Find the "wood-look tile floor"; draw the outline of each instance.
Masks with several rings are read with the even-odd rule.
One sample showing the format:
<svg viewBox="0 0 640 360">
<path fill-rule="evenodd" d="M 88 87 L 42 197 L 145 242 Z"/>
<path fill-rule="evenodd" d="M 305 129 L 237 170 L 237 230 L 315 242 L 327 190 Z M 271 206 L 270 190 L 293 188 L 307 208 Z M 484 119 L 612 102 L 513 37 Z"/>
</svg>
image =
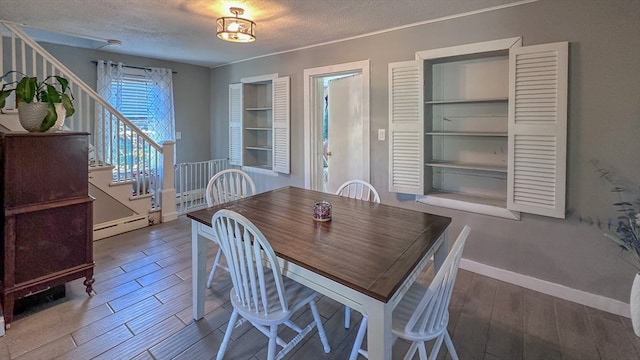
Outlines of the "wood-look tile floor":
<svg viewBox="0 0 640 360">
<path fill-rule="evenodd" d="M 231 308 L 229 301 L 230 278 L 221 270 L 206 298 L 205 317 L 196 323 L 192 320 L 190 220 L 183 216 L 176 221 L 158 225 L 94 242 L 96 269 L 95 295 L 87 297 L 80 280 L 67 283 L 67 297 L 39 307 L 17 317 L 0 341 L 0 359 L 178 359 L 193 360 L 214 358 L 222 339 Z M 472 273 L 460 269 L 450 307 L 449 330 L 460 359 L 510 360 L 515 359 L 640 359 L 640 339 L 633 334 L 629 319 L 616 316 Z M 323 296 L 317 303 L 333 350 L 325 355 L 315 331 L 288 355 L 286 359 L 347 359 L 360 319 L 356 312 L 352 312 L 352 325 L 350 330 L 343 329 L 343 306 Z M 266 358 L 266 338 L 247 323 L 235 330 L 225 359 L 262 360 Z M 409 344 L 399 341 L 393 347 L 393 359 L 401 359 Z M 308 321 L 311 317 L 308 310 L 295 316 L 302 321 Z M 420 281 L 428 281 L 431 271 L 427 271 Z M 210 246 L 210 258 L 215 254 L 215 244 Z M 439 358 L 449 358 L 442 349 Z"/>
</svg>

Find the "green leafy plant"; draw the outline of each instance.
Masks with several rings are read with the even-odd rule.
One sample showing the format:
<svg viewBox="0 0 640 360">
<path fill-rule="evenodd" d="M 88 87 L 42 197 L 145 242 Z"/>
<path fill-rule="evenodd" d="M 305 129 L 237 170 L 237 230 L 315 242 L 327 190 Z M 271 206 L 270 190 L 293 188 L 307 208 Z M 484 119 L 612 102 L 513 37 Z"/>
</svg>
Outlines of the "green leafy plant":
<svg viewBox="0 0 640 360">
<path fill-rule="evenodd" d="M 17 107 L 21 102 L 28 103 L 38 102 L 49 104 L 47 113 L 44 118 L 40 127 L 40 131 L 45 131 L 55 124 L 58 116 L 55 107 L 55 103 L 61 103 L 66 111 L 66 117 L 73 115 L 75 111 L 72 103 L 73 99 L 69 82 L 66 78 L 56 75 L 51 75 L 39 81 L 37 77 L 29 77 L 17 71 L 9 71 L 2 76 L 1 81 L 14 73 L 21 75 L 23 77 L 18 81 L 14 81 L 5 83 L 0 90 L 0 109 L 4 108 L 6 100 L 12 92 L 15 92 Z"/>
</svg>

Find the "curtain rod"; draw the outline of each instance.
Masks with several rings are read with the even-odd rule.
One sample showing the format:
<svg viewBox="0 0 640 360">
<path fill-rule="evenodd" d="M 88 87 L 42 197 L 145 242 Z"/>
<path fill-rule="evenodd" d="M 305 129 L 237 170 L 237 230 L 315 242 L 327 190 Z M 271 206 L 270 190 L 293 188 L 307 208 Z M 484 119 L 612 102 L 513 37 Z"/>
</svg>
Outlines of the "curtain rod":
<svg viewBox="0 0 640 360">
<path fill-rule="evenodd" d="M 123 63 L 123 67 L 133 68 L 135 69 L 150 70 L 150 68 L 146 67 L 133 66 L 129 65 L 124 65 Z M 91 62 L 96 65 L 98 64 L 98 61 L 96 60 L 92 60 Z M 112 66 L 117 66 L 117 63 L 112 63 Z M 172 74 L 177 74 L 177 71 L 172 71 Z"/>
</svg>

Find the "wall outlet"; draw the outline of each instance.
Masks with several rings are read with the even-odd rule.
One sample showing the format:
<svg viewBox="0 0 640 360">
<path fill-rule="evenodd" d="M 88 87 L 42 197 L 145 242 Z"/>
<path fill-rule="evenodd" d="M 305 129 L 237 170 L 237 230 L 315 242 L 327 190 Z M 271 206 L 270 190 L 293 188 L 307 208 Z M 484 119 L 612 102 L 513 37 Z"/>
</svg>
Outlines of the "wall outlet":
<svg viewBox="0 0 640 360">
<path fill-rule="evenodd" d="M 378 140 L 385 140 L 386 132 L 386 130 L 384 129 L 378 129 Z"/>
</svg>

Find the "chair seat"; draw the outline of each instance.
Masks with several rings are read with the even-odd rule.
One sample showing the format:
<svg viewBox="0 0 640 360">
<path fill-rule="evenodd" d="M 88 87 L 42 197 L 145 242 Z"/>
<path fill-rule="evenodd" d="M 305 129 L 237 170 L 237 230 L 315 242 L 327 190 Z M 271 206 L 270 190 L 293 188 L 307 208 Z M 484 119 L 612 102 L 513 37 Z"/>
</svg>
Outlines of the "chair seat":
<svg viewBox="0 0 640 360">
<path fill-rule="evenodd" d="M 420 302 L 425 297 L 425 293 L 429 291 L 427 287 L 419 283 L 414 282 L 393 311 L 392 320 L 392 332 L 395 336 L 411 341 L 427 341 L 437 337 L 446 329 L 448 322 L 448 312 L 447 310 L 439 324 L 433 328 L 431 332 L 407 331 L 405 328 L 409 320 L 413 315 Z M 425 319 L 422 318 L 418 321 L 420 322 Z"/>
<path fill-rule="evenodd" d="M 269 269 L 265 269 L 264 273 L 265 283 L 267 287 L 268 307 L 267 312 L 260 303 L 257 312 L 253 303 L 250 307 L 246 305 L 242 304 L 241 300 L 235 295 L 235 288 L 231 288 L 230 297 L 232 304 L 239 314 L 250 321 L 265 325 L 278 324 L 289 318 L 291 315 L 314 299 L 317 294 L 315 291 L 284 276 L 282 276 L 284 287 L 284 296 L 288 301 L 289 311 L 282 311 L 276 287 L 274 284 L 274 279 L 273 272 Z"/>
</svg>

